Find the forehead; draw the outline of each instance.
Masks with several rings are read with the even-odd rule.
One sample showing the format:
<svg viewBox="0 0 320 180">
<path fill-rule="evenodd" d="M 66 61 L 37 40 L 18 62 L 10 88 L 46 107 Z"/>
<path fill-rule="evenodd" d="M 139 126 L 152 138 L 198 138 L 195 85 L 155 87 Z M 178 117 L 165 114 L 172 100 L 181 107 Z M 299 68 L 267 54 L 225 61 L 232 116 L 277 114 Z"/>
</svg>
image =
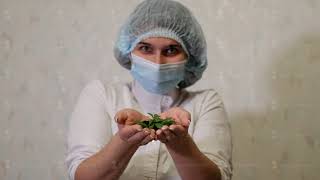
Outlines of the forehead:
<svg viewBox="0 0 320 180">
<path fill-rule="evenodd" d="M 174 40 L 169 38 L 159 37 L 151 37 L 146 39 L 145 39 L 140 42 L 141 43 L 145 43 L 155 46 L 161 46 L 176 45 L 181 45 L 176 41 Z"/>
</svg>

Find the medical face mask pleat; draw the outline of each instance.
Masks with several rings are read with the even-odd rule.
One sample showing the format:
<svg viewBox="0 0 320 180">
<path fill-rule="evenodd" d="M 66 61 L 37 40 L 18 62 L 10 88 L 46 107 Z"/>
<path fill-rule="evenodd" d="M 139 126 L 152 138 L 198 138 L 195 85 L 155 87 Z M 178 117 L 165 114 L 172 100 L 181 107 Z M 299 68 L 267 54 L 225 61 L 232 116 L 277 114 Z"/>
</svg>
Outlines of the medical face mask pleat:
<svg viewBox="0 0 320 180">
<path fill-rule="evenodd" d="M 132 64 L 131 73 L 133 76 L 143 87 L 151 92 L 161 94 L 165 93 L 175 88 L 179 82 L 183 80 L 184 76 L 184 68 L 186 60 L 177 63 L 163 64 L 157 64 L 136 55 L 132 54 Z"/>
</svg>

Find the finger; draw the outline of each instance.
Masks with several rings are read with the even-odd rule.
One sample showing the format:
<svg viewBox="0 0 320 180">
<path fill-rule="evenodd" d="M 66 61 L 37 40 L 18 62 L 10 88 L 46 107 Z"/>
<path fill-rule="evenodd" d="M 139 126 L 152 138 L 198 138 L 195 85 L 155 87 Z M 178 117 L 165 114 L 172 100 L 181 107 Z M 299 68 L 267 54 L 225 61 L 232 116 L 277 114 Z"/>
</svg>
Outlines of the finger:
<svg viewBox="0 0 320 180">
<path fill-rule="evenodd" d="M 191 119 L 190 113 L 186 111 L 182 111 L 182 112 L 178 114 L 178 117 L 181 121 L 181 125 L 186 126 L 184 127 L 188 127 L 190 125 Z"/>
<path fill-rule="evenodd" d="M 175 114 L 175 111 L 169 109 L 169 110 L 164 112 L 160 114 L 160 116 L 162 119 L 169 118 L 173 118 Z"/>
<path fill-rule="evenodd" d="M 177 125 L 178 124 L 182 124 L 182 120 L 179 116 L 179 113 L 175 113 L 173 117 Z"/>
<path fill-rule="evenodd" d="M 155 140 L 159 140 L 159 136 L 161 133 L 161 130 L 159 129 L 155 131 Z M 159 135 L 158 135 L 158 134 L 159 134 Z"/>
<path fill-rule="evenodd" d="M 124 134 L 124 138 L 128 139 L 130 137 L 137 133 L 142 131 L 142 127 L 139 125 L 133 125 L 131 126 L 123 126 L 125 127 L 121 130 L 121 134 Z"/>
<path fill-rule="evenodd" d="M 170 127 L 165 127 L 163 130 L 163 132 L 167 140 L 167 141 L 171 141 L 171 140 L 175 139 L 176 135 L 168 128 Z"/>
<path fill-rule="evenodd" d="M 146 136 L 142 141 L 140 144 L 142 145 L 146 145 L 147 144 L 153 140 L 154 140 L 155 136 L 154 130 L 153 129 L 151 130 L 150 131 L 150 135 Z M 153 130 L 153 132 L 151 131 Z"/>
<path fill-rule="evenodd" d="M 142 113 L 141 115 L 138 111 L 131 109 L 127 109 L 127 111 L 125 113 L 127 114 L 127 118 L 125 122 L 125 124 L 130 125 L 136 124 L 137 122 L 138 121 L 142 119 Z"/>
<path fill-rule="evenodd" d="M 141 120 L 150 120 L 150 117 L 143 115 Z"/>
<path fill-rule="evenodd" d="M 114 117 L 114 119 L 117 123 L 121 124 L 125 124 L 125 123 L 128 118 L 128 113 L 127 115 L 126 110 L 122 110 L 118 111 Z"/>
<path fill-rule="evenodd" d="M 149 135 L 150 135 L 150 131 L 144 129 L 144 130 L 135 134 L 129 138 L 128 137 L 128 142 L 136 144 L 137 143 L 139 143 L 145 138 Z"/>
<path fill-rule="evenodd" d="M 173 119 L 176 123 L 177 124 L 181 124 L 182 123 L 180 117 L 178 115 L 180 114 L 180 110 L 177 108 L 171 108 L 173 109 L 169 110 L 168 117 L 173 118 Z"/>
<path fill-rule="evenodd" d="M 183 126 L 179 125 L 171 125 L 169 128 L 173 133 L 174 134 L 179 137 L 180 136 L 185 136 L 187 132 L 185 128 Z"/>
<path fill-rule="evenodd" d="M 164 119 L 168 117 L 168 113 L 166 112 L 162 113 L 160 115 L 161 120 L 162 119 Z"/>
<path fill-rule="evenodd" d="M 175 123 L 177 124 L 181 124 L 181 120 L 176 116 L 176 114 L 171 111 L 168 111 L 163 113 L 159 116 L 163 119 L 170 118 L 172 118 Z"/>
<path fill-rule="evenodd" d="M 152 139 L 150 139 L 150 136 L 146 136 L 140 143 L 140 145 L 145 145 L 149 143 Z"/>
<path fill-rule="evenodd" d="M 156 137 L 156 131 L 153 129 L 151 129 L 151 132 L 150 136 L 153 137 L 154 140 Z"/>
<path fill-rule="evenodd" d="M 116 124 L 118 125 L 118 129 L 121 129 L 125 127 L 125 125 L 123 124 Z"/>
<path fill-rule="evenodd" d="M 161 129 L 158 129 L 156 132 L 156 139 L 163 143 L 166 143 L 167 139 L 166 139 L 165 135 Z"/>
</svg>

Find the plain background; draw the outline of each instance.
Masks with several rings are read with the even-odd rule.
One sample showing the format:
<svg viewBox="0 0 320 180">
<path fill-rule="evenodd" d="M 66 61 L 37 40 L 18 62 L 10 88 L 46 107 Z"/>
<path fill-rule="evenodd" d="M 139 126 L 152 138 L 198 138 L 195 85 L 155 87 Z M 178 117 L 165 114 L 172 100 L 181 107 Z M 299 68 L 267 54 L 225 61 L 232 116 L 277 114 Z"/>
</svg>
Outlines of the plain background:
<svg viewBox="0 0 320 180">
<path fill-rule="evenodd" d="M 190 89 L 215 88 L 222 96 L 229 114 L 232 129 L 234 146 L 233 154 L 234 172 L 234 180 L 313 180 L 320 179 L 320 94 L 320 0 L 181 0 L 196 16 L 203 28 L 208 44 L 208 57 L 209 65 L 202 79 Z M 64 161 L 66 150 L 66 131 L 69 118 L 81 90 L 90 80 L 99 79 L 106 83 L 113 81 L 131 81 L 131 75 L 115 61 L 112 50 L 118 29 L 133 9 L 142 0 L 30 0 L 26 1 L 12 0 L 0 0 L 0 180 L 58 180 L 67 179 Z"/>
</svg>

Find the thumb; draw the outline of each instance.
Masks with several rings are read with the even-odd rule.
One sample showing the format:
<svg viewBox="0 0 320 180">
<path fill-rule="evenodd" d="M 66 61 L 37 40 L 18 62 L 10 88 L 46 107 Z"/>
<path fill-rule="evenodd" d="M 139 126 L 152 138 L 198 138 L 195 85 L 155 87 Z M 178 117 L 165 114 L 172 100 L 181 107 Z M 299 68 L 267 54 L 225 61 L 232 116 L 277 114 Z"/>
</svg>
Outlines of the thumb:
<svg viewBox="0 0 320 180">
<path fill-rule="evenodd" d="M 128 118 L 128 114 L 124 111 L 121 111 L 117 112 L 114 118 L 115 121 L 120 124 L 125 124 L 125 123 Z"/>
</svg>

